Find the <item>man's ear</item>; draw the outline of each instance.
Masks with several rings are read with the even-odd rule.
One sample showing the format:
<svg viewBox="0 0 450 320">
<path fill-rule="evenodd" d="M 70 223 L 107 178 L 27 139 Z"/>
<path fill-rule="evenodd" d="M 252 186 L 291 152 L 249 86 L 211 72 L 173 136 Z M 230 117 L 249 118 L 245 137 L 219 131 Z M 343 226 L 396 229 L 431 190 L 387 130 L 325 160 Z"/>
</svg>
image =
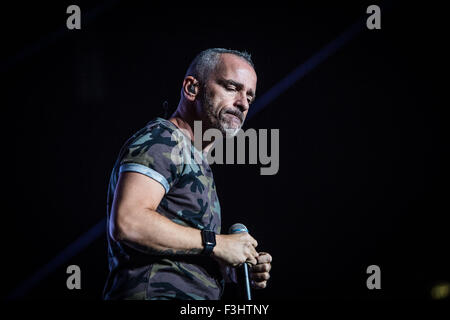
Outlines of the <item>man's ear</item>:
<svg viewBox="0 0 450 320">
<path fill-rule="evenodd" d="M 198 83 L 198 82 L 195 78 L 191 76 L 188 76 L 184 79 L 183 84 L 183 94 L 186 99 L 190 101 L 194 101 L 198 93 L 199 88 Z"/>
</svg>

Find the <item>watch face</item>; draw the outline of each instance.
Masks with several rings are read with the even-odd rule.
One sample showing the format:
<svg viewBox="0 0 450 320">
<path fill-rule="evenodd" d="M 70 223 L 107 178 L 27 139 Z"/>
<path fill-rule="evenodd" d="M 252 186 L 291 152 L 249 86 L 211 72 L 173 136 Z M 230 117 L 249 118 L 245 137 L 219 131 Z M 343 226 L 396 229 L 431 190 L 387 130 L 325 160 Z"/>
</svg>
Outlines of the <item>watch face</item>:
<svg viewBox="0 0 450 320">
<path fill-rule="evenodd" d="M 215 236 L 214 232 L 210 231 L 204 231 L 203 234 L 204 234 L 204 238 L 205 244 L 210 245 L 215 245 Z"/>
</svg>

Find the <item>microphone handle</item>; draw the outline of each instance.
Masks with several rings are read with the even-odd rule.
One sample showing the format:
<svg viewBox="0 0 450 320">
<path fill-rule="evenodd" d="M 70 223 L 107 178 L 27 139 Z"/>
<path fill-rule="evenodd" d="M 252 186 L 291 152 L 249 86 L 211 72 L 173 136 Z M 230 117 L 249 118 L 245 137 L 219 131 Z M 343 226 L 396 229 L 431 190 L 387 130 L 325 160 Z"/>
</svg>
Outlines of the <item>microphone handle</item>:
<svg viewBox="0 0 450 320">
<path fill-rule="evenodd" d="M 242 267 L 243 267 L 244 278 L 246 295 L 245 298 L 247 300 L 251 300 L 250 276 L 250 272 L 249 272 L 247 263 L 244 262 Z M 248 233 L 248 230 L 245 225 L 244 225 L 240 223 L 234 223 L 229 229 L 228 233 L 231 234 L 246 232 Z"/>
<path fill-rule="evenodd" d="M 247 263 L 245 263 L 243 264 L 244 272 L 245 283 L 246 295 L 246 300 L 252 300 L 251 297 L 250 280 L 250 276 Z"/>
</svg>

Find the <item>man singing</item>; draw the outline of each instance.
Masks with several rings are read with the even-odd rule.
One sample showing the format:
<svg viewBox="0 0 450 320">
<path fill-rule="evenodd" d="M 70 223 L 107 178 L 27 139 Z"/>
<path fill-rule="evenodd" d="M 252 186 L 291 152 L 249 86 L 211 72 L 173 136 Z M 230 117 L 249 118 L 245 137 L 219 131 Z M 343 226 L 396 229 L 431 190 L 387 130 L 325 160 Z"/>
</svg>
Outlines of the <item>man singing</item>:
<svg viewBox="0 0 450 320">
<path fill-rule="evenodd" d="M 159 117 L 151 121 L 127 141 L 121 150 L 111 175 L 108 193 L 108 221 L 107 225 L 108 255 L 110 271 L 104 290 L 104 299 L 132 299 L 165 300 L 174 299 L 217 300 L 222 297 L 225 282 L 230 281 L 227 270 L 245 263 L 249 264 L 253 288 L 266 288 L 272 259 L 270 254 L 256 251 L 257 242 L 249 233 L 221 234 L 221 211 L 212 173 L 205 156 L 214 142 L 194 142 L 194 121 L 201 121 L 203 130 L 214 128 L 220 130 L 225 137 L 233 137 L 241 127 L 255 96 L 257 77 L 250 56 L 242 52 L 217 48 L 203 51 L 191 63 L 183 81 L 180 100 L 177 109 L 168 121 Z M 186 161 L 186 155 L 200 161 Z"/>
</svg>

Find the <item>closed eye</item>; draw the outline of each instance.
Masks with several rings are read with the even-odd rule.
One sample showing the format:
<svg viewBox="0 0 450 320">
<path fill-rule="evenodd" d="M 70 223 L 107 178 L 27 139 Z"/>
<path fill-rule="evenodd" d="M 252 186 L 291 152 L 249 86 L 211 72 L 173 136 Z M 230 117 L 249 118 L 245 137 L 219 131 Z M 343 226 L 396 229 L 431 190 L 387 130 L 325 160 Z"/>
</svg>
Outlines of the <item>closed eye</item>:
<svg viewBox="0 0 450 320">
<path fill-rule="evenodd" d="M 218 79 L 217 82 L 220 85 L 227 91 L 232 92 L 241 91 L 244 87 L 244 85 L 239 83 L 232 80 L 222 79 Z M 247 96 L 247 100 L 249 105 L 255 100 L 255 96 L 254 92 L 251 89 L 246 92 Z"/>
</svg>

